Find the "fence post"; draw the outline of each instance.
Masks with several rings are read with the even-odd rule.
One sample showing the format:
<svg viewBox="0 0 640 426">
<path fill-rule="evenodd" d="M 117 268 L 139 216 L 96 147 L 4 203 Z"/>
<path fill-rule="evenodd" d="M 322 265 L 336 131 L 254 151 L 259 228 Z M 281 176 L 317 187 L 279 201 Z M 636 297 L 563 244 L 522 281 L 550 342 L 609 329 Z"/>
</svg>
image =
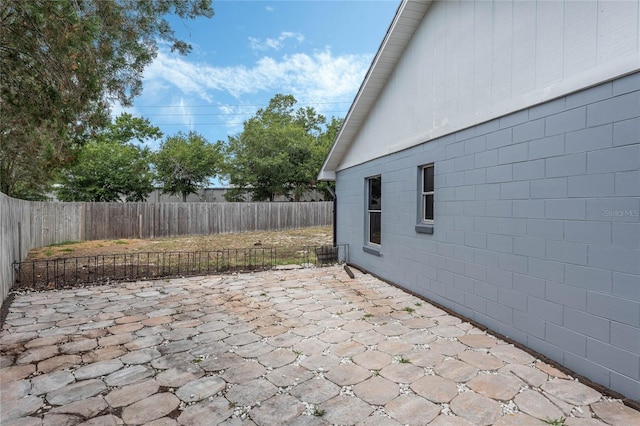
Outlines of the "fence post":
<svg viewBox="0 0 640 426">
<path fill-rule="evenodd" d="M 138 238 L 141 239 L 142 239 L 142 214 L 139 214 L 138 229 Z"/>
<path fill-rule="evenodd" d="M 18 221 L 17 225 L 18 235 L 18 261 L 21 261 L 22 259 L 22 242 L 21 221 Z"/>
</svg>

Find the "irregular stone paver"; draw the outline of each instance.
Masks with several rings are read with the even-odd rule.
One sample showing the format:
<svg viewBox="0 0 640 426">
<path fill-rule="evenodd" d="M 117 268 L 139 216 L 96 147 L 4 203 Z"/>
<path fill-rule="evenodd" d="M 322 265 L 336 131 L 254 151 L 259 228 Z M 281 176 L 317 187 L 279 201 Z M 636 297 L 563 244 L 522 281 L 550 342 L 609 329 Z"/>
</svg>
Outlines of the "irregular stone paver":
<svg viewBox="0 0 640 426">
<path fill-rule="evenodd" d="M 540 387 L 546 392 L 570 404 L 579 405 L 588 405 L 601 399 L 601 394 L 593 389 L 575 380 L 570 380 L 556 379 L 545 383 Z"/>
<path fill-rule="evenodd" d="M 414 424 L 418 422 L 426 424 L 435 418 L 440 413 L 441 407 L 418 396 L 412 395 L 401 395 L 385 405 L 385 411 L 393 418 L 404 424 Z"/>
<path fill-rule="evenodd" d="M 81 363 L 83 359 L 78 355 L 63 355 L 51 358 L 46 360 L 42 361 L 37 364 L 37 369 L 39 372 L 46 373 L 72 367 Z M 0 382 L 2 376 L 0 373 Z M 32 368 L 33 364 L 28 367 Z"/>
<path fill-rule="evenodd" d="M 165 416 L 177 408 L 180 404 L 180 400 L 172 394 L 166 392 L 156 394 L 135 403 L 125 408 L 122 413 L 122 419 L 126 424 L 135 425 L 145 424 L 151 421 Z"/>
<path fill-rule="evenodd" d="M 219 377 L 209 376 L 194 380 L 189 382 L 178 389 L 175 394 L 184 402 L 192 402 L 199 401 L 208 397 L 214 395 L 222 390 L 226 387 L 226 382 Z"/>
<path fill-rule="evenodd" d="M 244 362 L 246 363 L 236 366 L 232 367 L 226 370 L 221 376 L 224 380 L 230 383 L 241 383 L 261 376 L 267 372 L 266 368 L 260 364 L 256 362 Z"/>
<path fill-rule="evenodd" d="M 157 383 L 161 386 L 174 388 L 175 387 L 180 387 L 203 376 L 206 373 L 202 369 L 195 364 L 166 369 L 155 377 Z"/>
<path fill-rule="evenodd" d="M 6 421 L 18 419 L 29 415 L 37 411 L 43 404 L 43 400 L 38 397 L 29 395 L 19 399 L 4 401 L 2 403 L 2 410 L 1 419 L 3 423 Z"/>
<path fill-rule="evenodd" d="M 550 424 L 546 422 L 539 420 L 524 413 L 517 413 L 513 414 L 509 414 L 505 415 L 498 420 L 493 426 L 509 426 L 516 425 L 539 426 L 544 426 Z M 549 420 L 559 420 L 563 417 L 555 418 L 549 417 Z M 571 420 L 565 425 L 572 425 Z M 587 426 L 585 423 L 581 426 Z"/>
<path fill-rule="evenodd" d="M 341 364 L 329 370 L 324 376 L 328 379 L 340 386 L 354 385 L 363 381 L 372 376 L 371 371 L 357 365 L 350 363 L 348 364 Z"/>
<path fill-rule="evenodd" d="M 96 395 L 106 390 L 107 387 L 103 381 L 98 379 L 92 379 L 73 383 L 48 393 L 46 397 L 47 402 L 52 405 L 63 405 L 88 398 Z"/>
<path fill-rule="evenodd" d="M 102 361 L 86 365 L 75 370 L 73 374 L 77 380 L 82 380 L 99 377 L 110 374 L 124 367 L 124 365 L 119 359 L 110 360 Z"/>
<path fill-rule="evenodd" d="M 413 345 L 400 339 L 392 339 L 386 340 L 378 344 L 377 350 L 388 354 L 397 356 L 400 355 L 405 354 L 413 349 Z"/>
<path fill-rule="evenodd" d="M 336 367 L 340 364 L 340 359 L 330 354 L 321 353 L 323 354 L 315 354 L 307 357 L 300 362 L 300 365 L 310 370 L 315 371 L 324 372 Z"/>
<path fill-rule="evenodd" d="M 94 348 L 98 346 L 96 339 L 81 339 L 61 345 L 59 348 L 60 352 L 64 354 L 76 354 L 89 351 Z"/>
<path fill-rule="evenodd" d="M 341 425 L 352 424 L 356 424 L 366 418 L 374 411 L 370 404 L 366 403 L 359 398 L 351 396 L 339 395 L 319 405 L 319 409 L 324 412 L 322 419 L 331 424 L 337 424 Z"/>
<path fill-rule="evenodd" d="M 428 375 L 419 379 L 410 385 L 411 389 L 417 394 L 431 401 L 438 403 L 449 403 L 454 397 L 458 395 L 458 389 L 456 383 L 450 380 L 445 379 L 439 376 L 432 375 Z"/>
<path fill-rule="evenodd" d="M 458 341 L 468 346 L 475 348 L 492 348 L 498 344 L 498 340 L 491 336 L 484 334 L 473 334 L 471 335 L 466 335 L 458 337 Z"/>
<path fill-rule="evenodd" d="M 640 424 L 640 412 L 621 404 L 607 401 L 603 401 L 592 404 L 591 408 L 598 418 L 599 418 L 611 425 L 625 425 Z"/>
<path fill-rule="evenodd" d="M 110 374 L 104 378 L 105 383 L 110 387 L 123 386 L 137 382 L 154 375 L 156 371 L 146 366 L 138 365 L 136 366 L 126 367 Z"/>
<path fill-rule="evenodd" d="M 477 372 L 476 368 L 475 368 L 470 365 L 458 360 L 446 360 L 435 366 L 434 369 L 436 373 L 444 378 L 457 382 L 466 382 L 475 376 Z"/>
<path fill-rule="evenodd" d="M 124 363 L 129 365 L 142 364 L 147 363 L 154 359 L 159 357 L 162 355 L 157 349 L 153 348 L 144 348 L 136 351 L 130 352 L 120 357 L 119 360 Z"/>
<path fill-rule="evenodd" d="M 290 394 L 298 398 L 302 401 L 314 404 L 319 404 L 328 400 L 329 399 L 334 397 L 340 393 L 340 387 L 331 381 L 320 377 L 316 377 L 295 386 L 291 389 Z"/>
<path fill-rule="evenodd" d="M 158 391 L 159 387 L 158 383 L 153 378 L 142 382 L 118 388 L 106 395 L 105 399 L 111 407 L 121 407 L 126 406 L 152 395 Z"/>
<path fill-rule="evenodd" d="M 390 364 L 392 361 L 392 357 L 385 353 L 380 352 L 376 350 L 373 350 L 364 352 L 353 357 L 353 362 L 367 369 L 372 370 L 379 370 Z"/>
<path fill-rule="evenodd" d="M 380 370 L 380 375 L 394 382 L 410 384 L 424 376 L 424 369 L 409 363 L 395 363 L 387 366 Z"/>
<path fill-rule="evenodd" d="M 54 408 L 49 412 L 54 413 L 77 415 L 84 418 L 89 418 L 94 417 L 108 407 L 108 405 L 102 396 L 89 398 Z"/>
<path fill-rule="evenodd" d="M 375 376 L 354 386 L 353 389 L 354 393 L 365 402 L 375 405 L 383 405 L 385 404 L 394 398 L 399 395 L 399 385 L 379 376 Z"/>
<path fill-rule="evenodd" d="M 513 398 L 519 391 L 524 384 L 524 383 L 517 378 L 510 376 L 498 374 L 482 374 L 475 377 L 466 383 L 468 387 L 478 393 L 496 400 L 507 401 Z"/>
<path fill-rule="evenodd" d="M 30 364 L 45 360 L 53 357 L 57 355 L 60 351 L 59 347 L 55 346 L 44 346 L 42 347 L 37 347 L 26 351 L 19 356 L 16 361 L 17 364 Z"/>
<path fill-rule="evenodd" d="M 233 408 L 225 398 L 220 397 L 209 401 L 202 401 L 196 404 L 187 407 L 177 419 L 178 424 L 192 426 L 206 426 L 219 424 L 230 417 L 234 412 Z"/>
<path fill-rule="evenodd" d="M 262 425 L 281 424 L 286 424 L 298 416 L 304 411 L 305 407 L 299 400 L 289 395 L 277 395 L 263 402 L 259 407 L 252 410 L 250 414 L 251 418 L 258 424 Z"/>
<path fill-rule="evenodd" d="M 476 351 L 465 351 L 458 354 L 458 358 L 466 363 L 475 367 L 480 370 L 496 370 L 506 365 L 500 360 L 491 355 L 484 353 Z"/>
<path fill-rule="evenodd" d="M 2 425 L 118 425 L 142 423 L 152 426 L 285 424 L 294 426 L 335 424 L 378 425 L 425 424 L 435 425 L 510 424 L 543 424 L 543 420 L 565 418 L 566 425 L 640 424 L 639 413 L 575 381 L 553 366 L 535 360 L 534 356 L 373 277 L 356 272 L 351 280 L 339 266 L 312 270 L 283 270 L 229 276 L 199 277 L 131 283 L 16 295 L 0 335 L 0 396 Z"/>
<path fill-rule="evenodd" d="M 295 365 L 288 365 L 272 371 L 267 374 L 267 379 L 275 385 L 281 387 L 297 385 L 313 377 L 315 375 L 310 371 L 303 367 Z"/>
<path fill-rule="evenodd" d="M 451 410 L 456 414 L 468 420 L 473 424 L 478 425 L 490 425 L 496 422 L 502 414 L 502 409 L 499 403 L 491 399 L 473 392 L 466 392 L 459 395 L 451 401 L 450 406 Z"/>
<path fill-rule="evenodd" d="M 532 390 L 526 390 L 516 396 L 514 400 L 515 404 L 518 406 L 519 410 L 541 420 L 558 419 L 563 417 L 563 413 L 550 401 L 540 393 Z"/>
<path fill-rule="evenodd" d="M 288 349 L 279 348 L 265 354 L 258 356 L 258 362 L 267 367 L 276 368 L 292 363 L 296 360 L 297 356 L 294 352 Z"/>
<path fill-rule="evenodd" d="M 10 400 L 14 400 L 22 398 L 30 393 L 32 389 L 32 383 L 28 380 L 19 380 L 17 381 L 9 382 L 1 385 L 2 389 L 2 393 L 0 395 L 0 405 L 1 401 Z"/>
<path fill-rule="evenodd" d="M 526 352 L 511 345 L 499 345 L 490 349 L 489 351 L 492 355 L 501 360 L 507 363 L 516 364 L 528 364 L 532 363 L 535 359 L 534 357 Z"/>
<path fill-rule="evenodd" d="M 231 403 L 243 406 L 249 406 L 258 404 L 265 400 L 270 398 L 278 392 L 278 388 L 268 381 L 264 379 L 257 379 L 237 385 L 228 390 L 225 396 Z"/>
<path fill-rule="evenodd" d="M 509 364 L 497 371 L 503 374 L 507 374 L 511 373 L 525 382 L 530 386 L 539 387 L 548 380 L 548 375 L 540 370 L 536 368 L 528 366 L 516 364 Z"/>
<path fill-rule="evenodd" d="M 457 341 L 448 340 L 444 339 L 439 339 L 434 342 L 429 344 L 429 348 L 437 353 L 449 356 L 454 356 L 461 352 L 465 351 L 468 347 L 464 345 Z"/>
<path fill-rule="evenodd" d="M 56 371 L 34 377 L 31 381 L 31 394 L 34 395 L 39 396 L 63 387 L 75 381 L 74 375 L 68 371 Z"/>
</svg>

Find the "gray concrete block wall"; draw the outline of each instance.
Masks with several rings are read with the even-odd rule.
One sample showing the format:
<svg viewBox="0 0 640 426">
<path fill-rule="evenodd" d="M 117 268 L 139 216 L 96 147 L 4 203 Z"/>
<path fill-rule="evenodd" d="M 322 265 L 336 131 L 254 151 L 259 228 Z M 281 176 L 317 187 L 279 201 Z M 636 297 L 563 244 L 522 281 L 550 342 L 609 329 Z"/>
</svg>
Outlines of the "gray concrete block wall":
<svg viewBox="0 0 640 426">
<path fill-rule="evenodd" d="M 350 244 L 350 262 L 436 302 L 446 306 L 524 344 L 587 377 L 633 399 L 640 400 L 640 72 L 478 125 L 341 172 L 337 174 L 338 217 L 337 230 L 338 242 Z M 365 177 L 382 176 L 382 241 L 378 255 L 365 252 Z M 433 235 L 415 232 L 418 216 L 418 166 L 435 162 L 435 221 Z"/>
</svg>

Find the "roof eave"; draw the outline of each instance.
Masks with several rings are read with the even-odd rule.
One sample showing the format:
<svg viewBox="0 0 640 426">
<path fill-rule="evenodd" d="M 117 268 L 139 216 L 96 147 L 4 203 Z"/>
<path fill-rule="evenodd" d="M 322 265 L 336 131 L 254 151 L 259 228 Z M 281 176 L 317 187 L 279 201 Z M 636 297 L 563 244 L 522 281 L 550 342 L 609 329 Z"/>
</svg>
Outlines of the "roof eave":
<svg viewBox="0 0 640 426">
<path fill-rule="evenodd" d="M 335 180 L 336 172 L 345 154 L 383 89 L 386 82 L 395 68 L 406 47 L 411 40 L 430 5 L 433 0 L 402 0 L 380 46 L 350 107 L 343 124 L 325 160 L 318 176 L 318 180 Z"/>
</svg>

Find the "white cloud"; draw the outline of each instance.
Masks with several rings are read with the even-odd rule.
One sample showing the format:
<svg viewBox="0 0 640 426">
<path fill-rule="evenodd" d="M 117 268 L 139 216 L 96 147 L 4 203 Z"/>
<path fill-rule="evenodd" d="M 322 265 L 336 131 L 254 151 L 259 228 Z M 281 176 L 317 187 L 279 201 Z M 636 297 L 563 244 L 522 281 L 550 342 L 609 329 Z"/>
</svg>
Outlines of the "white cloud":
<svg viewBox="0 0 640 426">
<path fill-rule="evenodd" d="M 156 89 L 165 93 L 169 90 L 176 90 L 185 95 L 195 96 L 209 102 L 213 100 L 216 91 L 226 92 L 238 100 L 245 95 L 263 92 L 282 93 L 291 93 L 299 100 L 303 98 L 326 101 L 352 99 L 370 64 L 371 55 L 350 55 L 334 56 L 327 48 L 310 54 L 304 53 L 283 56 L 279 58 L 264 56 L 251 66 L 216 67 L 209 64 L 190 62 L 181 57 L 171 56 L 161 51 L 145 73 L 145 91 Z"/>
<path fill-rule="evenodd" d="M 267 100 L 277 93 L 294 95 L 300 106 L 312 106 L 317 112 L 326 116 L 344 116 L 370 64 L 371 55 L 334 55 L 328 47 L 319 51 L 278 56 L 264 56 L 249 65 L 218 67 L 202 62 L 196 62 L 161 50 L 156 59 L 145 71 L 143 101 L 139 109 L 168 133 L 187 128 L 202 132 L 211 140 L 226 139 L 226 135 L 239 133 L 242 129 L 242 122 L 254 115 L 258 108 L 267 106 Z M 163 127 L 163 123 L 170 123 L 177 126 Z M 144 105 L 155 105 L 155 108 L 143 108 Z M 216 124 L 202 127 L 203 122 Z M 211 105 L 205 109 L 202 104 Z"/>
<path fill-rule="evenodd" d="M 255 51 L 277 50 L 277 51 L 283 48 L 286 41 L 290 39 L 294 40 L 297 45 L 303 42 L 305 38 L 302 34 L 298 33 L 290 32 L 283 32 L 276 38 L 268 38 L 263 41 L 259 38 L 249 37 L 249 41 L 251 49 Z"/>
</svg>

